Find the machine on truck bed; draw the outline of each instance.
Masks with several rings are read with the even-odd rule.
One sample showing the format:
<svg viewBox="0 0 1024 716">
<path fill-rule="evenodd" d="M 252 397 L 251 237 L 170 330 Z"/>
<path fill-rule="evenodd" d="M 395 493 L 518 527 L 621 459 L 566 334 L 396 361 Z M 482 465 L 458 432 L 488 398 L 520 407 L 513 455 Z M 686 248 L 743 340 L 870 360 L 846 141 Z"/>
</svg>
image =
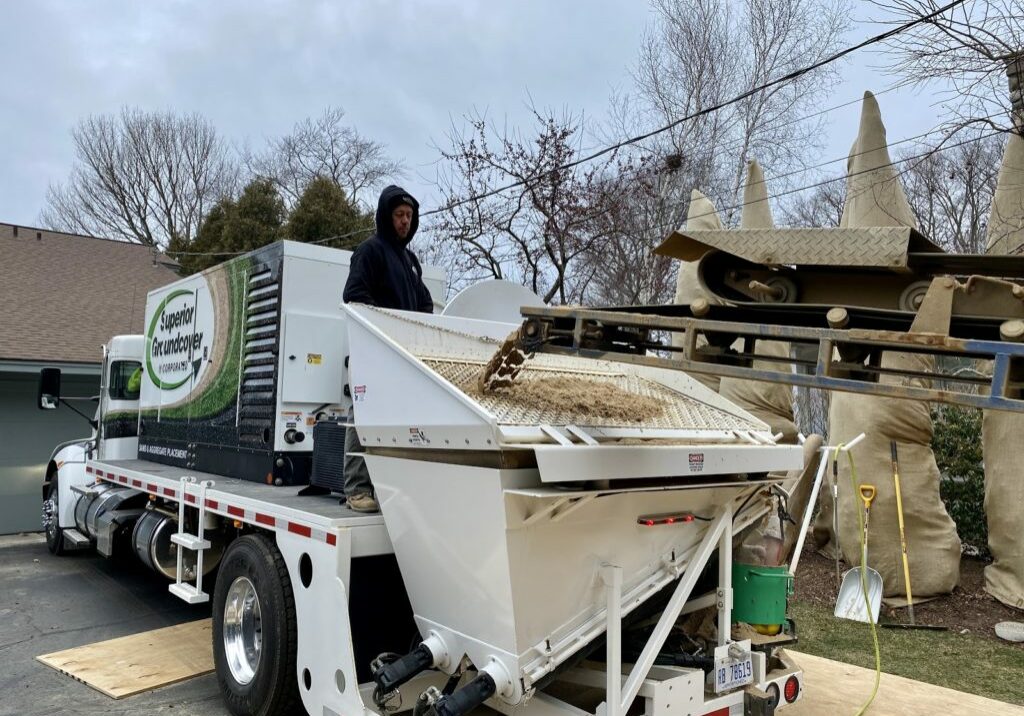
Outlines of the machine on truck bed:
<svg viewBox="0 0 1024 716">
<path fill-rule="evenodd" d="M 350 253 L 282 241 L 150 293 L 143 336 L 115 337 L 105 352 L 103 388 L 94 438 L 55 450 L 44 487 L 46 536 L 52 552 L 94 545 L 105 556 L 126 549 L 172 580 L 171 592 L 194 604 L 212 599 L 216 672 L 227 706 L 235 714 L 355 714 L 403 709 L 455 716 L 485 703 L 502 713 L 624 714 L 640 699 L 647 714 L 767 714 L 800 698 L 803 675 L 780 648 L 794 639 L 784 615 L 787 579 L 781 579 L 781 609 L 769 636 L 733 630 L 733 541 L 777 507 L 788 472 L 804 467 L 801 447 L 778 444 L 765 425 L 678 370 L 571 356 L 536 355 L 511 391 L 479 392 L 477 376 L 516 323 L 517 304 L 506 322 L 338 305 Z M 339 498 L 345 429 L 351 410 L 382 511 L 379 516 L 351 512 Z M 59 372 L 47 369 L 40 380 L 40 407 L 60 404 Z M 443 295 L 443 274 L 425 266 L 424 278 L 434 296 Z M 138 395 L 126 389 L 141 376 Z"/>
</svg>

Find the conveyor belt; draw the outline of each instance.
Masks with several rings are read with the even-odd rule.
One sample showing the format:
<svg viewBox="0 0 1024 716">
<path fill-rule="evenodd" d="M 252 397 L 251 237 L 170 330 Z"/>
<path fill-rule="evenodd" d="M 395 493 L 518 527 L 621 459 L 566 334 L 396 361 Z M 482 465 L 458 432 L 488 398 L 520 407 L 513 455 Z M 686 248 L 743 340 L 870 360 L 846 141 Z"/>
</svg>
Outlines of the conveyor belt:
<svg viewBox="0 0 1024 716">
<path fill-rule="evenodd" d="M 851 329 L 837 330 L 819 327 L 825 316 L 820 306 L 759 304 L 736 307 L 714 306 L 703 318 L 694 318 L 688 306 L 655 306 L 605 309 L 565 308 L 523 308 L 523 316 L 535 325 L 531 334 L 538 337 L 527 350 L 566 356 L 574 356 L 675 369 L 690 372 L 825 389 L 944 403 L 971 407 L 1024 412 L 1024 344 L 987 339 L 993 330 L 998 334 L 998 323 L 990 319 L 963 317 L 955 319 L 954 337 L 907 333 L 913 314 L 875 309 L 849 308 Z M 936 359 L 936 372 L 924 374 L 885 366 L 881 358 L 885 352 L 914 353 L 941 359 L 958 358 L 978 361 L 975 371 L 963 371 L 964 364 Z M 768 369 L 753 367 L 753 346 L 757 340 L 784 340 L 799 348 L 789 358 L 773 359 L 775 367 Z M 672 347 L 664 338 L 669 334 L 684 335 L 683 347 Z M 908 379 L 930 379 L 924 387 L 911 384 Z M 958 337 L 962 331 L 973 337 Z"/>
</svg>

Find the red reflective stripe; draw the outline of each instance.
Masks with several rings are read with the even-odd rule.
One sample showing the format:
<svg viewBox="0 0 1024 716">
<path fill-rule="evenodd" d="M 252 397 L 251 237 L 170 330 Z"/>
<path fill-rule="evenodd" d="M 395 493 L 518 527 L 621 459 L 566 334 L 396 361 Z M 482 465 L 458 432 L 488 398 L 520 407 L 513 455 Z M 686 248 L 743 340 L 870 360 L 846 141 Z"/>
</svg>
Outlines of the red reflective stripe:
<svg viewBox="0 0 1024 716">
<path fill-rule="evenodd" d="M 727 707 L 710 712 L 706 712 L 705 716 L 730 716 L 730 709 Z"/>
<path fill-rule="evenodd" d="M 157 486 L 151 483 L 147 483 L 146 487 L 147 491 L 154 492 L 158 491 L 157 490 Z"/>
<path fill-rule="evenodd" d="M 172 488 L 163 487 L 163 494 L 166 496 L 174 497 L 176 491 Z"/>
<path fill-rule="evenodd" d="M 196 501 L 196 497 L 192 494 L 186 493 L 184 497 L 184 498 L 186 502 L 195 503 Z"/>
<path fill-rule="evenodd" d="M 244 509 L 234 506 L 230 505 L 226 507 L 228 514 L 237 517 L 244 518 Z"/>
<path fill-rule="evenodd" d="M 257 523 L 266 525 L 274 527 L 275 523 L 275 518 L 271 516 L 259 513 L 255 513 L 255 519 Z"/>
<path fill-rule="evenodd" d="M 94 473 L 94 468 L 91 466 L 87 465 L 86 468 L 86 472 L 91 474 Z"/>
<path fill-rule="evenodd" d="M 218 502 L 213 500 L 207 499 L 205 502 L 205 506 L 210 509 L 217 510 L 218 508 Z"/>
<path fill-rule="evenodd" d="M 335 546 L 337 541 L 337 536 L 332 533 L 327 533 L 326 538 L 327 543 L 332 546 Z"/>
<path fill-rule="evenodd" d="M 96 469 L 95 472 L 96 475 L 100 477 L 104 476 L 104 472 L 102 470 Z"/>
<path fill-rule="evenodd" d="M 311 537 L 312 531 L 310 527 L 291 522 L 287 522 L 287 527 L 288 531 L 305 537 Z"/>
<path fill-rule="evenodd" d="M 141 488 L 142 484 L 141 480 L 133 479 L 132 478 L 131 483 L 132 487 Z"/>
</svg>

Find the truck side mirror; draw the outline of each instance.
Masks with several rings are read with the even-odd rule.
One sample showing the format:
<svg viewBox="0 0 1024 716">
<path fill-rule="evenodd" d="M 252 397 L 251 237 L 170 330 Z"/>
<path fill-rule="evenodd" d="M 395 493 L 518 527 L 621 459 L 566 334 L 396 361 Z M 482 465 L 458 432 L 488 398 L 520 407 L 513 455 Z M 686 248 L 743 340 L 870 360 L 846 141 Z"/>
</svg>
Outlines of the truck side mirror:
<svg viewBox="0 0 1024 716">
<path fill-rule="evenodd" d="M 40 372 L 37 400 L 37 405 L 39 409 L 50 410 L 58 408 L 60 400 L 61 372 L 60 368 L 43 368 Z"/>
</svg>

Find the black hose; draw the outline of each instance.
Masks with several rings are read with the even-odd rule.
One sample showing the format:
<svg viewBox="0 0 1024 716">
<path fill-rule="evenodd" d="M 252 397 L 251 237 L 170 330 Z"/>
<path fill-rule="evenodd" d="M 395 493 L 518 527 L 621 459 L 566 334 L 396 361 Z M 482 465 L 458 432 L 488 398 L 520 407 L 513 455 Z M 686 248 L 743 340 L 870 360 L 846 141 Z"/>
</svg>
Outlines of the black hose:
<svg viewBox="0 0 1024 716">
<path fill-rule="evenodd" d="M 444 696 L 435 703 L 433 709 L 437 716 L 461 716 L 475 709 L 496 693 L 496 685 L 492 677 L 487 672 L 480 672 L 480 675 L 461 689 L 449 696 Z"/>
<path fill-rule="evenodd" d="M 406 655 L 387 662 L 372 674 L 379 690 L 384 694 L 392 692 L 424 670 L 433 665 L 434 658 L 429 648 L 422 643 Z"/>
<path fill-rule="evenodd" d="M 428 702 L 426 692 L 424 692 L 419 697 L 415 703 L 412 712 L 412 716 L 423 716 L 430 711 L 430 706 Z"/>
</svg>

